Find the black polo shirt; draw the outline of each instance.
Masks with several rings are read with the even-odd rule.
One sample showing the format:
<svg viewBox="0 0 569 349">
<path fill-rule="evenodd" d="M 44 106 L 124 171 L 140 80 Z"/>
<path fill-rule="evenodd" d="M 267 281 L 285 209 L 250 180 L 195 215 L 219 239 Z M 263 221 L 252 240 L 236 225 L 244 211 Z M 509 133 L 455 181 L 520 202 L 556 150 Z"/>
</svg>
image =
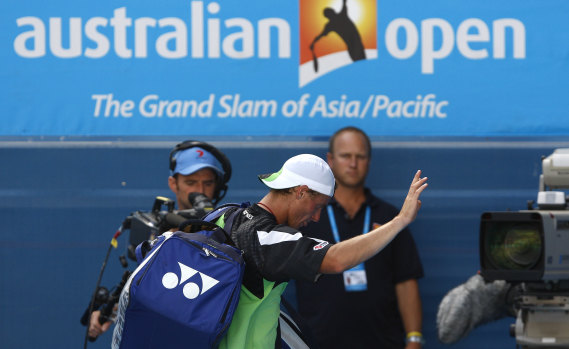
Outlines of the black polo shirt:
<svg viewBox="0 0 569 349">
<path fill-rule="evenodd" d="M 287 282 L 291 279 L 295 279 L 313 282 L 320 276 L 319 270 L 325 255 L 330 246 L 329 242 L 303 236 L 297 229 L 276 222 L 276 218 L 272 214 L 255 204 L 244 210 L 239 216 L 235 217 L 231 233 L 232 238 L 237 247 L 244 251 L 243 256 L 246 264 L 243 285 L 259 298 L 263 298 L 263 278 L 278 283 Z"/>
<path fill-rule="evenodd" d="M 366 291 L 354 292 L 345 292 L 342 274 L 324 275 L 317 283 L 297 282 L 297 297 L 300 314 L 305 318 L 321 348 L 404 348 L 405 333 L 398 308 L 394 284 L 411 279 L 423 277 L 422 265 L 413 239 L 409 229 L 404 229 L 394 240 L 375 256 L 364 263 L 368 283 Z M 365 207 L 369 205 L 371 209 L 370 230 L 379 224 L 385 224 L 398 214 L 398 210 L 388 203 L 374 196 L 366 188 L 366 200 L 353 219 L 349 219 L 344 209 L 333 199 L 331 201 L 341 241 L 360 235 L 363 229 L 365 212 Z M 304 235 L 328 241 L 335 242 L 330 225 L 327 210 L 323 209 L 319 223 L 311 224 L 301 230 Z"/>
</svg>

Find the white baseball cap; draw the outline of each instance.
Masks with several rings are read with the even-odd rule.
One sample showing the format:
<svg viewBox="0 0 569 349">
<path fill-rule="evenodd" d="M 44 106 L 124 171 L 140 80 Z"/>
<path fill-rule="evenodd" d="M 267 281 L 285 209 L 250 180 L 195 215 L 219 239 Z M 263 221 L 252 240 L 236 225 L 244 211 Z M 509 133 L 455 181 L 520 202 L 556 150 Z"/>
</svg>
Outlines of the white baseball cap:
<svg viewBox="0 0 569 349">
<path fill-rule="evenodd" d="M 280 171 L 271 174 L 259 175 L 259 179 L 270 188 L 275 189 L 283 189 L 290 188 L 301 185 L 307 185 L 310 189 L 330 197 L 334 196 L 335 184 L 335 179 L 331 169 L 325 161 L 319 157 L 311 154 L 301 154 L 288 159 L 284 164 Z"/>
</svg>

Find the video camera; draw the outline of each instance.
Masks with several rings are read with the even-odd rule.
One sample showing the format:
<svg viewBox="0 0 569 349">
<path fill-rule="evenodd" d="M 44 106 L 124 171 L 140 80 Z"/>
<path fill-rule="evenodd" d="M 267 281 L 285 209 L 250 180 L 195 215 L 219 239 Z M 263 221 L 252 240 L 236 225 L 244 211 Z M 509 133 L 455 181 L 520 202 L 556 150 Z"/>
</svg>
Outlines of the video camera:
<svg viewBox="0 0 569 349">
<path fill-rule="evenodd" d="M 565 193 L 560 191 L 548 191 L 547 189 L 569 188 L 569 149 L 556 149 L 552 155 L 542 159 L 543 172 L 540 176 L 539 192 L 537 201 L 538 209 L 533 209 L 533 202 L 528 203 L 528 210 L 516 212 L 486 212 L 482 214 L 480 229 L 480 250 L 481 274 L 487 280 L 526 281 L 556 281 L 569 279 L 569 212 Z"/>
<path fill-rule="evenodd" d="M 174 210 L 175 201 L 159 196 L 156 198 L 151 211 L 136 211 L 127 217 L 123 223 L 123 229 L 129 229 L 129 244 L 127 248 L 127 254 L 130 259 L 136 261 L 135 250 L 138 245 L 143 242 L 148 240 L 152 240 L 157 236 L 173 228 L 175 228 L 188 219 L 199 219 L 214 209 L 214 205 L 204 194 L 198 193 L 189 193 L 189 201 L 192 205 L 192 209 L 180 210 Z M 164 205 L 167 210 L 161 210 Z"/>
<path fill-rule="evenodd" d="M 533 209 L 533 201 L 528 202 L 528 209 L 516 212 L 486 212 L 482 214 L 480 226 L 480 252 L 481 274 L 486 281 L 503 280 L 513 284 L 508 296 L 508 301 L 517 315 L 516 323 L 510 328 L 510 333 L 522 348 L 530 348 L 569 347 L 569 218 L 568 199 L 564 192 L 551 189 L 569 188 L 569 149 L 556 149 L 550 156 L 542 158 L 543 171 L 540 176 L 537 209 Z"/>
</svg>

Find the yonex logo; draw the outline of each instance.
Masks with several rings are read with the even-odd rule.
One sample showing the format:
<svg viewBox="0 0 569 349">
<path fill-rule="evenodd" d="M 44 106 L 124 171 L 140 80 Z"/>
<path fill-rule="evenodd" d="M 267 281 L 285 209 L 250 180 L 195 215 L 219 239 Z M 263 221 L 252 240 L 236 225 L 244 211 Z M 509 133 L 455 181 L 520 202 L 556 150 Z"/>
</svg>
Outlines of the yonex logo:
<svg viewBox="0 0 569 349">
<path fill-rule="evenodd" d="M 195 151 L 198 153 L 198 157 L 202 157 L 204 154 L 204 152 L 203 151 L 198 149 L 198 150 Z"/>
<path fill-rule="evenodd" d="M 185 297 L 189 299 L 194 299 L 200 295 L 203 294 L 217 284 L 219 281 L 209 276 L 190 267 L 178 262 L 181 272 L 179 279 L 178 275 L 172 272 L 168 272 L 163 276 L 162 281 L 163 286 L 168 289 L 173 289 L 180 285 L 181 285 L 197 273 L 200 275 L 202 283 L 202 290 L 195 282 L 189 282 L 184 285 L 182 291 Z"/>
</svg>

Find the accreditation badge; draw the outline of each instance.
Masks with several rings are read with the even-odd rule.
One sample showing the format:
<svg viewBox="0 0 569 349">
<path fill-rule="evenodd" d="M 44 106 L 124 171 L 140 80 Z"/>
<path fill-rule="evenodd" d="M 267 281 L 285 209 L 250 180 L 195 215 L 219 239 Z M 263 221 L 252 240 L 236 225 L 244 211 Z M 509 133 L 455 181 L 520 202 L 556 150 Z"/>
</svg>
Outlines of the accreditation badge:
<svg viewBox="0 0 569 349">
<path fill-rule="evenodd" d="M 347 292 L 352 292 L 363 291 L 367 290 L 367 278 L 365 268 L 363 263 L 362 263 L 351 269 L 347 270 L 343 272 L 344 285 Z"/>
</svg>

